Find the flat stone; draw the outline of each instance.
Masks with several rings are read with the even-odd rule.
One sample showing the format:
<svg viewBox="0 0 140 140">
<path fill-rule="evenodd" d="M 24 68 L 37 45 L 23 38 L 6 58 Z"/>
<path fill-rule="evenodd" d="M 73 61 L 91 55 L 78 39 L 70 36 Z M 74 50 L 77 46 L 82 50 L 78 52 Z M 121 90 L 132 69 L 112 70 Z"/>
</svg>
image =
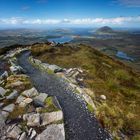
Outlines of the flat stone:
<svg viewBox="0 0 140 140">
<path fill-rule="evenodd" d="M 31 132 L 30 136 L 30 140 L 33 140 L 37 134 L 35 130 L 33 129 Z"/>
<path fill-rule="evenodd" d="M 30 89 L 23 92 L 22 95 L 27 97 L 31 97 L 29 98 L 34 97 L 39 95 L 39 94 L 37 90 L 33 87 L 33 88 Z"/>
<path fill-rule="evenodd" d="M 27 121 L 27 125 L 30 126 L 40 126 L 40 114 L 38 113 L 36 114 L 25 114 L 24 116 L 24 120 Z"/>
<path fill-rule="evenodd" d="M 8 77 L 8 72 L 6 70 L 0 77 L 0 79 L 3 79 Z"/>
<path fill-rule="evenodd" d="M 33 99 L 35 106 L 39 107 L 40 106 L 44 106 L 44 102 L 48 96 L 49 95 L 45 93 L 41 93 Z"/>
<path fill-rule="evenodd" d="M 41 115 L 42 125 L 41 123 L 42 126 L 55 122 L 59 121 L 63 119 L 63 112 L 61 111 L 55 111 L 57 112 L 46 113 L 42 113 Z"/>
<path fill-rule="evenodd" d="M 2 96 L 2 97 L 6 94 L 6 90 L 4 88 L 0 87 L 0 96 Z"/>
<path fill-rule="evenodd" d="M 0 109 L 4 104 L 5 103 L 0 103 Z"/>
<path fill-rule="evenodd" d="M 15 99 L 18 95 L 18 93 L 15 89 L 10 95 L 5 98 L 10 100 Z"/>
<path fill-rule="evenodd" d="M 53 125 L 49 125 L 42 133 L 37 136 L 35 140 L 65 140 L 65 136 L 64 125 L 62 124 L 51 124 Z"/>
<path fill-rule="evenodd" d="M 0 117 L 2 117 L 5 121 L 9 115 L 9 112 L 3 111 L 1 111 L 1 113 Z"/>
<path fill-rule="evenodd" d="M 14 110 L 15 106 L 14 104 L 11 104 L 7 106 L 2 109 L 3 111 L 12 112 Z"/>
<path fill-rule="evenodd" d="M 11 131 L 7 133 L 7 137 L 10 138 L 16 139 L 22 132 L 20 128 L 17 126 L 15 126 Z"/>
</svg>

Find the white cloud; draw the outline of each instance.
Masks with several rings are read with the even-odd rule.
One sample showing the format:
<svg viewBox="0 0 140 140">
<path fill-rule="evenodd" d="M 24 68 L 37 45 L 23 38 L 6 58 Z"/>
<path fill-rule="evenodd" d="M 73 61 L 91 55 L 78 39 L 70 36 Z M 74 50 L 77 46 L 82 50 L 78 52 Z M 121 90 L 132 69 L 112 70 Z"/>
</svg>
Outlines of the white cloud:
<svg viewBox="0 0 140 140">
<path fill-rule="evenodd" d="M 6 24 L 21 25 L 21 24 L 28 25 L 46 25 L 63 24 L 68 25 L 66 24 L 79 25 L 122 25 L 128 23 L 128 24 L 131 23 L 140 23 L 140 16 L 136 16 L 138 17 L 124 17 L 108 18 L 91 18 L 75 19 L 27 19 L 16 17 L 9 18 L 5 19 L 0 19 L 0 24 Z"/>
</svg>

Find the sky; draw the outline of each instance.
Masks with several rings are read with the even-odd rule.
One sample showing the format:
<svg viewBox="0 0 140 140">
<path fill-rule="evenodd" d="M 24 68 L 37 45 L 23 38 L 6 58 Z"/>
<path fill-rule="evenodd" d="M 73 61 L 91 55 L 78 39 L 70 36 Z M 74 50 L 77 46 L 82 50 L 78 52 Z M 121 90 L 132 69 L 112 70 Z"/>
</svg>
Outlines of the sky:
<svg viewBox="0 0 140 140">
<path fill-rule="evenodd" d="M 140 0 L 0 0 L 0 27 L 10 28 L 29 27 L 48 27 L 59 26 L 64 27 L 62 26 L 73 27 L 97 27 L 102 26 L 123 27 L 127 27 L 140 28 Z"/>
</svg>

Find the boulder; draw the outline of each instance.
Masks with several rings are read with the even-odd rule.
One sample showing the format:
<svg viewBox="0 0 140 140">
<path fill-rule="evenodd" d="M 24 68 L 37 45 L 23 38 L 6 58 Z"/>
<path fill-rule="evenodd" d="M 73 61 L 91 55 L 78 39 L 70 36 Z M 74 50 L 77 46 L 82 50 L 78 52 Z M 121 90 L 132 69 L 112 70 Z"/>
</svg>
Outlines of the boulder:
<svg viewBox="0 0 140 140">
<path fill-rule="evenodd" d="M 11 104 L 7 106 L 2 109 L 4 111 L 8 112 L 12 112 L 14 110 L 15 106 L 14 104 Z"/>
<path fill-rule="evenodd" d="M 42 133 L 37 136 L 35 140 L 65 140 L 65 136 L 64 125 L 62 124 L 51 124 L 53 125 L 49 125 Z"/>
<path fill-rule="evenodd" d="M 37 91 L 34 87 L 30 89 L 23 92 L 22 95 L 28 97 L 30 97 L 31 98 L 39 95 L 38 91 Z"/>
<path fill-rule="evenodd" d="M 31 127 L 36 126 L 40 126 L 40 115 L 38 112 L 37 114 L 29 113 L 30 114 L 25 114 L 23 117 L 24 120 L 27 121 L 27 125 L 29 126 L 33 126 Z"/>
<path fill-rule="evenodd" d="M 25 73 L 25 71 L 22 67 L 18 66 L 14 65 L 16 66 L 11 66 L 10 69 L 11 72 L 16 74 L 19 73 Z"/>
<path fill-rule="evenodd" d="M 0 87 L 0 96 L 2 96 L 2 97 L 6 94 L 6 90 L 4 88 Z"/>
<path fill-rule="evenodd" d="M 18 93 L 15 89 L 10 95 L 5 98 L 9 100 L 15 99 L 18 95 Z"/>
<path fill-rule="evenodd" d="M 14 127 L 14 128 L 7 133 L 7 136 L 8 138 L 17 139 L 18 136 L 19 138 L 19 136 L 22 132 L 20 128 L 17 126 Z"/>
<path fill-rule="evenodd" d="M 49 95 L 45 93 L 41 93 L 33 99 L 35 106 L 40 107 L 40 106 L 43 107 L 44 106 L 44 102 L 48 96 Z"/>
<path fill-rule="evenodd" d="M 41 124 L 42 126 L 55 122 L 62 120 L 63 120 L 63 112 L 61 111 L 55 111 L 57 112 L 46 113 L 42 113 L 41 116 L 42 123 Z"/>
</svg>

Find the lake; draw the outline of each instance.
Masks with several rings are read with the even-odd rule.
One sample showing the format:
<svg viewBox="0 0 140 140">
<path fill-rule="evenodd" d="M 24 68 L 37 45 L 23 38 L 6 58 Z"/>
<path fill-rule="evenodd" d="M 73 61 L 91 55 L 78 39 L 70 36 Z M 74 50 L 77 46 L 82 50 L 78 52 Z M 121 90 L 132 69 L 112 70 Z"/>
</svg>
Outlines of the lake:
<svg viewBox="0 0 140 140">
<path fill-rule="evenodd" d="M 125 53 L 121 51 L 118 51 L 116 55 L 117 57 L 122 59 L 130 61 L 134 61 L 134 59 L 133 58 L 129 56 Z"/>
<path fill-rule="evenodd" d="M 58 43 L 64 43 L 69 42 L 74 38 L 70 36 L 62 36 L 64 37 L 54 38 L 48 39 L 48 41 Z"/>
</svg>

